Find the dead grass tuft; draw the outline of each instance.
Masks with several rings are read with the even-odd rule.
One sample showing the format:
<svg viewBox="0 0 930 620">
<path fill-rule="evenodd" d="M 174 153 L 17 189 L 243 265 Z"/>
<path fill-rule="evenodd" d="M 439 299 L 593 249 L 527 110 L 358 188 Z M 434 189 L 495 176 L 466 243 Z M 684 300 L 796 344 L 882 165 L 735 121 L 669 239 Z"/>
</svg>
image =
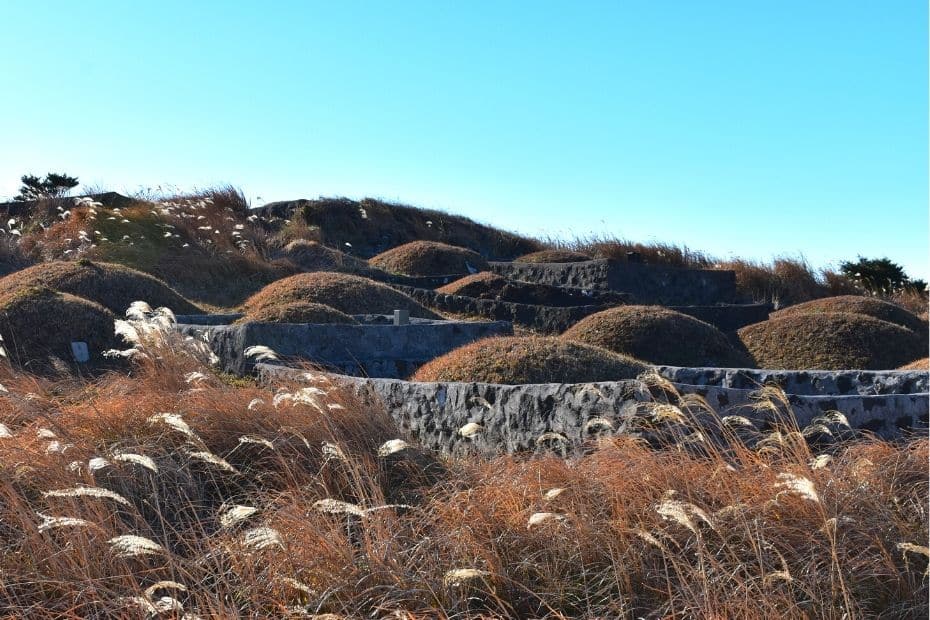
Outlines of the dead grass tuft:
<svg viewBox="0 0 930 620">
<path fill-rule="evenodd" d="M 861 314 L 843 313 L 821 313 L 817 314 L 793 314 L 777 317 L 739 329 L 739 338 L 761 368 L 806 370 L 811 369 L 841 370 L 846 369 L 881 370 L 894 369 L 926 353 L 926 343 L 923 338 L 907 328 Z"/>
<path fill-rule="evenodd" d="M 612 308 L 587 317 L 565 332 L 563 338 L 605 348 L 616 353 L 626 354 L 651 363 L 680 366 L 746 367 L 750 361 L 730 344 L 726 336 L 715 327 L 687 315 L 657 306 L 639 306 L 631 305 Z"/>
<path fill-rule="evenodd" d="M 573 383 L 632 379 L 646 370 L 645 364 L 628 356 L 615 354 L 596 346 L 566 341 L 553 337 L 503 337 L 486 339 L 459 348 L 424 365 L 411 377 L 413 381 L 470 381 L 502 384 Z"/>
</svg>

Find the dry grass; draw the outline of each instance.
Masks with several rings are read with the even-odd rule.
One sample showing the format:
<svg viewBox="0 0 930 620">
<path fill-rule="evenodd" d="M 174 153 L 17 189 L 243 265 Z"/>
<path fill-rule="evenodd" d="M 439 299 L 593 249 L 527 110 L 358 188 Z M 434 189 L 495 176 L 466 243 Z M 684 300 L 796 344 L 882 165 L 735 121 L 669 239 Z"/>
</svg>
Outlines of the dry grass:
<svg viewBox="0 0 930 620">
<path fill-rule="evenodd" d="M 287 323 L 332 324 L 357 324 L 356 320 L 351 316 L 333 308 L 322 304 L 303 301 L 266 305 L 247 312 L 237 323 L 256 322 Z"/>
<path fill-rule="evenodd" d="M 615 354 L 601 348 L 581 343 L 567 342 L 554 337 L 502 337 L 482 340 L 457 349 L 422 366 L 412 377 L 413 381 L 470 381 L 501 384 L 570 383 L 619 380 L 633 378 L 646 370 L 645 364 L 627 356 Z"/>
<path fill-rule="evenodd" d="M 628 436 L 601 440 L 580 458 L 472 457 L 441 462 L 399 438 L 391 419 L 318 378 L 313 386 L 234 387 L 215 378 L 201 363 L 167 343 L 140 354 L 133 378 L 115 374 L 91 383 L 54 383 L 1 369 L 0 420 L 5 431 L 0 443 L 0 612 L 9 617 L 264 617 L 498 617 L 621 618 L 924 617 L 927 602 L 928 442 L 924 438 L 896 445 L 866 439 L 837 450 L 831 460 L 816 459 L 797 432 L 753 451 L 734 438 L 729 450 L 700 454 L 675 448 L 653 449 Z"/>
<path fill-rule="evenodd" d="M 889 322 L 909 329 L 919 334 L 925 334 L 927 330 L 927 324 L 909 311 L 895 304 L 870 297 L 847 295 L 846 296 L 830 297 L 803 303 L 786 308 L 771 314 L 772 318 L 805 314 L 815 314 L 845 312 L 863 315 Z"/>
<path fill-rule="evenodd" d="M 926 371 L 930 370 L 930 359 L 926 358 L 919 359 L 900 367 L 899 370 L 921 370 Z"/>
<path fill-rule="evenodd" d="M 371 271 L 367 262 L 335 249 L 329 248 L 317 242 L 304 239 L 289 242 L 277 255 L 279 258 L 290 261 L 301 271 L 333 271 L 353 273 L 363 275 Z"/>
<path fill-rule="evenodd" d="M 751 365 L 751 361 L 732 346 L 725 335 L 712 325 L 675 311 L 657 306 L 642 306 L 630 305 L 612 308 L 587 317 L 573 326 L 563 334 L 563 338 L 602 347 L 617 353 L 622 353 L 651 363 L 678 366 L 744 367 Z"/>
<path fill-rule="evenodd" d="M 247 300 L 243 305 L 247 312 L 268 306 L 300 301 L 317 303 L 326 305 L 348 314 L 389 314 L 395 309 L 408 309 L 411 316 L 423 318 L 438 319 L 438 315 L 425 308 L 406 295 L 380 283 L 364 278 L 347 274 L 326 272 L 300 274 L 279 280 L 267 286 Z"/>
<path fill-rule="evenodd" d="M 553 249 L 534 252 L 515 258 L 513 262 L 524 263 L 559 263 L 582 262 L 592 260 L 592 256 L 586 253 L 569 250 L 565 250 Z"/>
<path fill-rule="evenodd" d="M 620 261 L 628 261 L 628 253 L 633 252 L 638 253 L 642 262 L 684 268 L 712 268 L 716 261 L 705 253 L 669 243 L 656 242 L 642 243 L 607 235 L 590 235 L 569 240 L 549 239 L 544 242 L 550 249 L 565 250 L 598 259 L 610 259 Z"/>
<path fill-rule="evenodd" d="M 924 338 L 901 326 L 860 314 L 844 313 L 824 313 L 820 314 L 801 314 L 778 317 L 740 329 L 738 335 L 760 368 L 791 369 L 801 370 L 812 369 L 840 370 L 845 369 L 882 370 L 893 369 L 926 354 L 926 342 Z"/>
<path fill-rule="evenodd" d="M 478 271 L 486 271 L 489 267 L 487 261 L 478 253 L 468 249 L 432 241 L 415 241 L 388 250 L 369 259 L 370 265 L 390 273 L 411 276 L 438 276 L 468 274 Z"/>
<path fill-rule="evenodd" d="M 184 314 L 202 313 L 201 309 L 185 299 L 163 282 L 145 273 L 116 264 L 83 260 L 75 261 L 57 261 L 39 264 L 3 277 L 0 281 L 0 295 L 6 295 L 28 287 L 43 287 L 91 300 L 120 315 L 128 308 L 133 301 L 142 300 L 153 306 L 162 306 L 171 308 L 176 312 Z"/>
</svg>

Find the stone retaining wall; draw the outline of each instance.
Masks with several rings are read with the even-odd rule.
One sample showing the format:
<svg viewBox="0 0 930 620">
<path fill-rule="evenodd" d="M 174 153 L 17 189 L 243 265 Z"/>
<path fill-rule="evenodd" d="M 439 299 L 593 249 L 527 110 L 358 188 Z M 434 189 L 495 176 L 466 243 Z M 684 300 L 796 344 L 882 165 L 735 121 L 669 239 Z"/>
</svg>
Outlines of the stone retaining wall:
<svg viewBox="0 0 930 620">
<path fill-rule="evenodd" d="M 401 429 L 429 448 L 451 453 L 477 449 L 485 453 L 534 451 L 554 433 L 564 438 L 568 452 L 580 449 L 596 430 L 606 428 L 618 433 L 629 432 L 654 398 L 642 381 L 627 381 L 578 384 L 543 384 L 511 386 L 476 383 L 423 383 L 378 379 L 359 379 L 331 377 L 366 398 L 376 399 L 384 405 Z M 871 396 L 789 395 L 791 414 L 800 429 L 831 410 L 845 414 L 851 428 L 869 431 L 883 438 L 894 439 L 911 432 L 927 432 L 928 394 L 890 394 Z M 761 430 L 784 421 L 783 415 L 769 409 L 753 407 L 755 391 L 732 388 L 675 384 L 682 394 L 698 394 L 706 399 L 719 415 L 739 415 L 748 418 Z M 290 368 L 259 366 L 260 374 L 267 380 L 300 380 L 303 374 Z M 472 438 L 463 437 L 459 430 L 468 423 L 478 423 L 483 430 Z M 715 423 L 707 419 L 708 428 Z"/>
<path fill-rule="evenodd" d="M 258 345 L 268 346 L 282 357 L 299 358 L 341 373 L 360 376 L 402 378 L 408 376 L 425 363 L 456 348 L 486 337 L 512 335 L 512 326 L 505 322 L 482 322 L 411 320 L 409 325 L 395 326 L 388 323 L 389 317 L 382 317 L 382 324 L 373 324 L 372 319 L 361 325 L 251 323 L 228 325 L 199 325 L 179 324 L 178 329 L 183 333 L 203 338 L 220 359 L 224 371 L 238 374 L 250 373 L 255 364 L 244 356 L 245 348 Z"/>
<path fill-rule="evenodd" d="M 621 262 L 609 260 L 593 260 L 573 263 L 530 264 L 506 262 L 491 262 L 490 267 L 493 272 L 515 280 L 558 286 L 566 286 L 591 290 L 613 291 L 629 293 L 640 303 L 667 305 L 710 305 L 737 302 L 735 272 L 724 270 L 707 270 L 681 269 L 657 265 Z"/>
</svg>

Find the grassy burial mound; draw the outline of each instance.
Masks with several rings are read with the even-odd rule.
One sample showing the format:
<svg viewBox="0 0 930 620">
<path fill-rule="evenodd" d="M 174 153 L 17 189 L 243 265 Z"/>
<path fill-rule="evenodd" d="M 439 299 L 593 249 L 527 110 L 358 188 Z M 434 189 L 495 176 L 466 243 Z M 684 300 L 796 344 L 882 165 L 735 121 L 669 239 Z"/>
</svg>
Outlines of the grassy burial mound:
<svg viewBox="0 0 930 620">
<path fill-rule="evenodd" d="M 744 367 L 749 362 L 743 354 L 735 349 L 721 331 L 709 324 L 687 315 L 660 306 L 641 306 L 631 305 L 612 308 L 585 318 L 563 334 L 563 338 L 602 347 L 616 353 L 626 354 L 656 364 L 683 366 Z"/>
<path fill-rule="evenodd" d="M 555 337 L 503 337 L 482 340 L 457 349 L 426 364 L 415 373 L 411 380 L 428 382 L 437 381 L 476 382 L 504 384 L 573 383 L 622 380 L 634 378 L 646 370 L 647 366 L 638 360 L 613 353 L 601 348 L 580 343 L 565 341 Z"/>
<path fill-rule="evenodd" d="M 912 362 L 901 367 L 897 370 L 919 370 L 926 371 L 930 370 L 930 358 L 925 357 Z"/>
<path fill-rule="evenodd" d="M 386 272 L 409 276 L 438 276 L 473 273 L 477 271 L 486 271 L 489 267 L 487 261 L 478 253 L 465 248 L 432 241 L 415 241 L 386 251 L 370 259 L 369 264 Z"/>
<path fill-rule="evenodd" d="M 773 313 L 770 317 L 775 318 L 805 314 L 846 313 L 860 314 L 895 324 L 910 329 L 916 333 L 926 333 L 927 327 L 926 322 L 907 310 L 895 304 L 875 298 L 851 295 L 830 297 L 814 300 L 788 307 Z"/>
<path fill-rule="evenodd" d="M 198 313 L 203 311 L 158 279 L 145 273 L 117 264 L 80 260 L 76 261 L 60 261 L 39 264 L 18 272 L 10 274 L 0 279 L 0 297 L 28 287 L 42 287 L 88 299 L 101 305 L 116 314 L 121 316 L 133 301 L 145 301 L 153 307 L 164 306 L 179 314 Z"/>
<path fill-rule="evenodd" d="M 435 319 L 442 318 L 406 295 L 383 284 L 361 277 L 348 274 L 329 272 L 316 272 L 299 274 L 273 282 L 251 297 L 242 305 L 247 313 L 271 306 L 275 306 L 295 302 L 309 302 L 326 305 L 347 314 L 390 314 L 396 309 L 408 310 L 412 317 Z"/>
<path fill-rule="evenodd" d="M 369 258 L 387 250 L 417 240 L 435 241 L 468 248 L 491 260 L 510 260 L 517 256 L 541 249 L 540 243 L 524 237 L 477 223 L 467 218 L 438 211 L 422 209 L 367 198 L 359 202 L 343 198 L 323 198 L 304 202 L 300 212 L 307 224 L 319 228 L 322 242 L 333 247 L 342 247 L 348 243 L 353 254 Z"/>
<path fill-rule="evenodd" d="M 496 300 L 526 304 L 561 307 L 605 303 L 605 298 L 609 298 L 609 303 L 623 303 L 622 295 L 600 295 L 597 300 L 580 295 L 573 295 L 564 289 L 554 286 L 514 281 L 490 272 L 480 272 L 459 279 L 437 289 L 436 292 L 447 295 L 453 295 L 485 300 Z"/>
<path fill-rule="evenodd" d="M 104 362 L 102 352 L 121 345 L 114 332 L 115 315 L 101 305 L 80 297 L 37 286 L 27 286 L 14 292 L 0 296 L 0 334 L 3 338 L 3 345 L 11 360 L 22 367 L 36 373 L 65 369 L 74 359 L 70 343 L 77 341 L 87 343 L 90 364 L 98 365 Z"/>
<path fill-rule="evenodd" d="M 740 339 L 761 368 L 802 370 L 813 369 L 837 370 L 850 369 L 877 370 L 895 369 L 926 354 L 926 342 L 913 331 L 891 323 L 860 314 L 848 313 L 825 313 L 782 316 L 742 328 L 738 333 Z"/>
<path fill-rule="evenodd" d="M 258 322 L 281 323 L 336 324 L 357 324 L 356 319 L 345 313 L 323 304 L 304 301 L 296 301 L 286 303 L 266 305 L 247 312 L 237 323 Z"/>
<path fill-rule="evenodd" d="M 328 247 L 318 242 L 304 239 L 298 239 L 287 244 L 280 252 L 280 258 L 289 261 L 302 271 L 321 271 L 344 272 L 362 274 L 372 271 L 366 261 L 347 254 L 339 250 Z"/>
<path fill-rule="evenodd" d="M 582 262 L 593 260 L 593 257 L 585 253 L 569 250 L 543 250 L 534 252 L 516 258 L 513 262 L 524 263 L 559 263 Z"/>
</svg>

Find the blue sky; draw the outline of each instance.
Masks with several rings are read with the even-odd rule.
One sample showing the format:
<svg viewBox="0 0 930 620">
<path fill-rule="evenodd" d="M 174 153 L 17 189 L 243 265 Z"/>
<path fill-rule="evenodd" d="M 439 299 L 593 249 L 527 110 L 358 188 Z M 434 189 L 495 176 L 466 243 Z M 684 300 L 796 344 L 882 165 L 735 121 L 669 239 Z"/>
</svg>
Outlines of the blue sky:
<svg viewBox="0 0 930 620">
<path fill-rule="evenodd" d="M 927 3 L 918 1 L 546 2 L 51 2 L 2 0 L 0 9 L 0 196 L 14 195 L 21 173 L 65 170 L 90 183 L 122 191 L 168 184 L 189 188 L 228 182 L 240 186 L 254 202 L 321 195 L 375 196 L 451 211 L 524 233 L 569 236 L 597 233 L 681 243 L 716 254 L 760 258 L 802 253 L 817 267 L 859 255 L 891 257 L 915 276 L 928 276 L 928 128 Z"/>
</svg>

